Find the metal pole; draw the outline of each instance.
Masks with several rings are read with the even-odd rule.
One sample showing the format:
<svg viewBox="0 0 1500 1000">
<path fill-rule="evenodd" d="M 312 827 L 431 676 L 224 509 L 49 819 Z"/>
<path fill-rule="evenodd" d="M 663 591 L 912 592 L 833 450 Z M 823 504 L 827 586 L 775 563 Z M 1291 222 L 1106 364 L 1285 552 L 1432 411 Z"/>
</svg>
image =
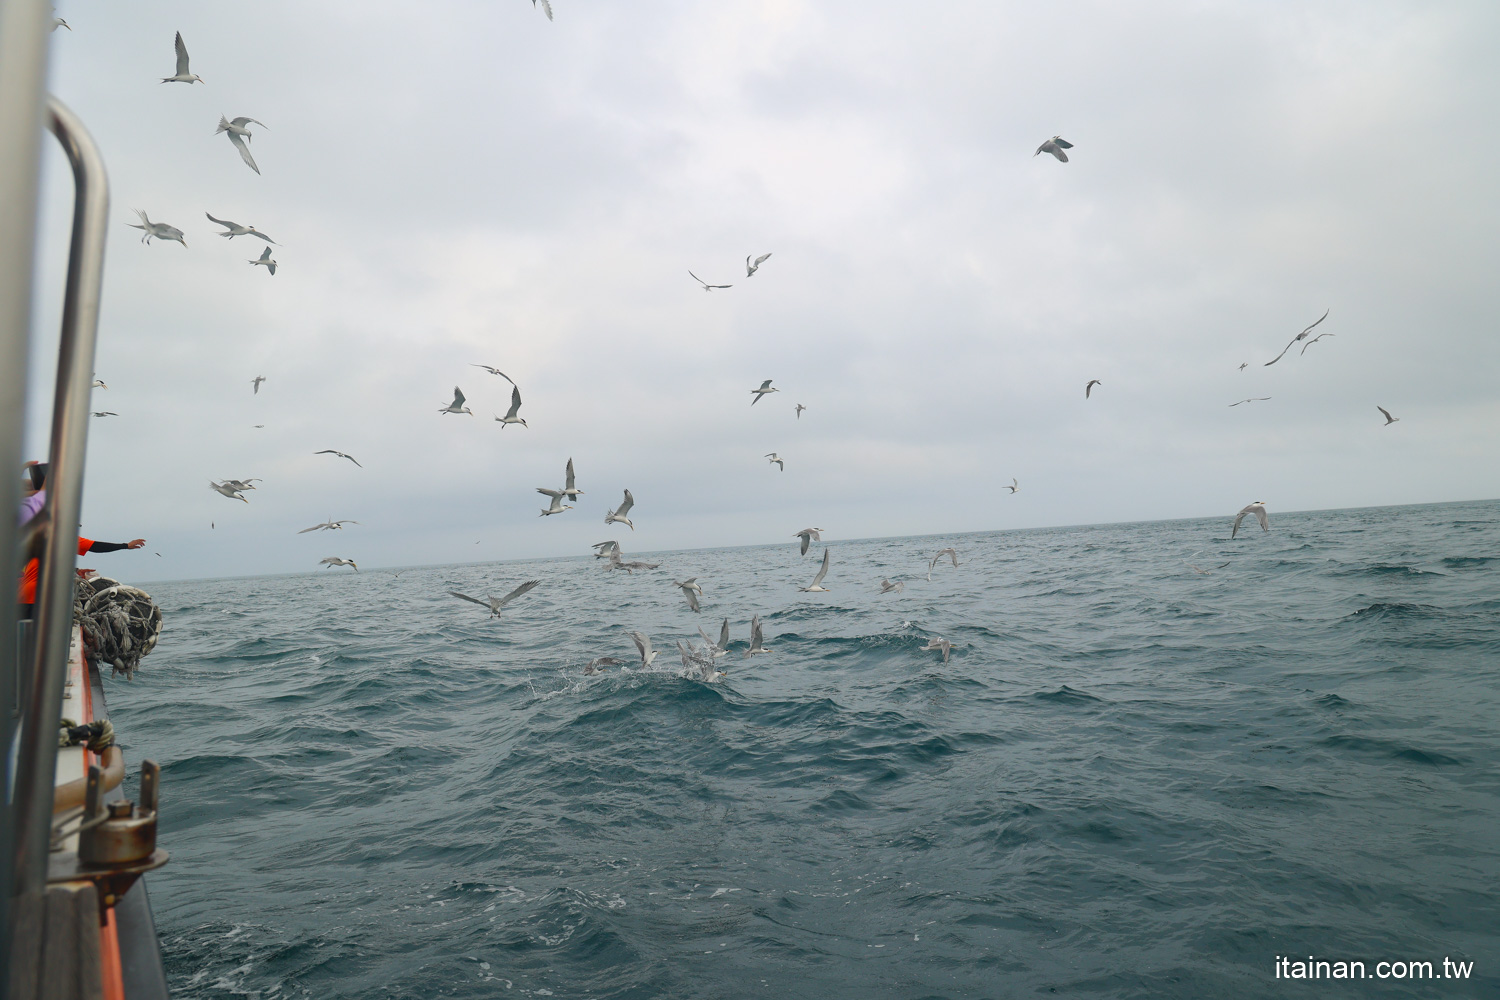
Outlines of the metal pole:
<svg viewBox="0 0 1500 1000">
<path fill-rule="evenodd" d="M 76 193 L 54 404 L 45 512 L 51 517 L 41 558 L 36 608 L 37 642 L 18 764 L 15 879 L 18 895 L 45 886 L 57 746 L 56 734 L 73 623 L 73 590 L 93 372 L 109 198 L 103 160 L 80 120 L 53 97 L 48 102 L 48 124 L 61 143 L 73 169 Z"/>
<path fill-rule="evenodd" d="M 15 821 L 9 798 L 15 776 L 10 771 L 18 661 L 15 602 L 10 590 L 20 564 L 15 543 L 26 380 L 29 364 L 29 335 L 34 263 L 44 93 L 51 17 L 47 0 L 0 0 L 0 573 L 0 667 L 0 778 L 0 955 L 10 957 Z M 0 975 L 0 1000 L 9 996 L 9 970 Z"/>
</svg>

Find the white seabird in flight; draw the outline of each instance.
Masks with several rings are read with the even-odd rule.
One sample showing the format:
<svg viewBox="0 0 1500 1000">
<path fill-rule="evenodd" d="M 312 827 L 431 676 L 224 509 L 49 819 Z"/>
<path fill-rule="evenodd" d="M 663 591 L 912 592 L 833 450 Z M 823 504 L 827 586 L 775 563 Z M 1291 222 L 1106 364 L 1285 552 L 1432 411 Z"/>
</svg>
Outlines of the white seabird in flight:
<svg viewBox="0 0 1500 1000">
<path fill-rule="evenodd" d="M 1038 147 L 1033 156 L 1046 152 L 1052 155 L 1058 160 L 1065 163 L 1070 161 L 1064 150 L 1074 148 L 1072 144 L 1055 135 Z"/>
<path fill-rule="evenodd" d="M 1013 477 L 1013 483 L 1009 486 L 1003 486 L 1002 488 L 1008 489 L 1012 495 L 1019 491 L 1019 486 L 1018 479 Z"/>
<path fill-rule="evenodd" d="M 732 287 L 732 285 L 712 285 L 704 281 L 689 270 L 690 276 L 700 283 L 705 291 L 711 291 L 715 289 L 726 289 Z"/>
<path fill-rule="evenodd" d="M 695 582 L 696 578 L 691 578 L 686 582 L 673 581 L 673 585 L 681 589 L 689 607 L 694 612 L 700 612 L 700 606 L 698 597 L 702 592 Z"/>
<path fill-rule="evenodd" d="M 1313 329 L 1327 318 L 1330 310 L 1325 310 L 1323 316 L 1296 335 L 1276 358 L 1269 362 L 1265 363 L 1266 367 L 1274 364 L 1281 359 L 1294 344 L 1305 339 L 1312 329 Z"/>
<path fill-rule="evenodd" d="M 1089 381 L 1086 385 L 1086 399 L 1090 398 L 1091 388 L 1095 385 L 1100 385 L 1103 383 L 1099 380 L 1095 379 Z"/>
<path fill-rule="evenodd" d="M 770 648 L 764 646 L 763 629 L 759 618 L 757 614 L 752 618 L 750 641 L 749 647 L 741 657 L 747 658 L 755 654 L 770 652 Z"/>
<path fill-rule="evenodd" d="M 594 555 L 595 558 L 610 558 L 612 554 L 618 554 L 619 550 L 619 546 L 618 542 L 614 540 L 604 542 L 596 543 L 590 547 L 595 550 Z"/>
<path fill-rule="evenodd" d="M 553 21 L 553 11 L 549 0 L 532 0 L 535 9 L 540 1 L 541 8 L 549 21 Z"/>
<path fill-rule="evenodd" d="M 650 638 L 642 632 L 632 630 L 629 634 L 636 646 L 640 654 L 643 668 L 649 667 L 658 654 L 653 648 Z"/>
<path fill-rule="evenodd" d="M 508 375 L 496 368 L 486 365 L 471 363 L 472 367 L 479 367 L 494 375 L 504 378 L 514 386 L 514 381 Z"/>
<path fill-rule="evenodd" d="M 517 424 L 528 427 L 526 420 L 517 415 L 522 402 L 518 387 L 512 383 L 513 387 L 511 402 L 509 409 L 504 417 L 496 416 L 495 420 L 502 423 L 502 431 L 506 425 Z"/>
<path fill-rule="evenodd" d="M 92 416 L 99 417 L 118 416 L 119 414 L 113 411 L 92 411 Z"/>
<path fill-rule="evenodd" d="M 307 533 L 319 530 L 342 530 L 343 525 L 349 523 L 359 524 L 360 522 L 348 519 L 336 521 L 331 519 L 329 521 L 301 530 L 296 533 Z"/>
<path fill-rule="evenodd" d="M 768 458 L 768 464 L 777 464 L 780 470 L 784 472 L 784 460 L 780 458 L 777 453 L 770 453 L 762 457 Z"/>
<path fill-rule="evenodd" d="M 1234 538 L 1241 523 L 1247 514 L 1253 515 L 1257 520 L 1264 531 L 1269 532 L 1268 516 L 1263 501 L 1257 501 L 1242 508 L 1235 517 L 1233 524 L 1231 538 Z"/>
<path fill-rule="evenodd" d="M 1395 418 L 1383 407 L 1377 405 L 1377 409 L 1386 417 L 1386 422 L 1384 426 L 1388 426 L 1395 422 L 1399 422 L 1400 418 Z"/>
<path fill-rule="evenodd" d="M 747 255 L 746 261 L 747 271 L 747 277 L 753 276 L 759 268 L 772 254 L 768 252 L 755 258 L 752 264 L 751 255 Z"/>
<path fill-rule="evenodd" d="M 248 235 L 258 237 L 269 243 L 277 243 L 268 236 L 253 226 L 244 226 L 234 222 L 219 219 L 206 212 L 206 216 L 210 221 L 225 227 L 227 231 L 216 234 L 223 237 L 231 239 L 237 236 Z"/>
<path fill-rule="evenodd" d="M 358 568 L 354 560 L 331 556 L 320 560 L 320 564 L 324 565 L 328 568 L 347 566 L 351 567 L 358 573 Z"/>
<path fill-rule="evenodd" d="M 821 532 L 827 529 L 817 528 L 805 528 L 791 536 L 801 538 L 800 550 L 800 554 L 804 556 L 806 555 L 812 542 L 821 542 Z"/>
<path fill-rule="evenodd" d="M 570 499 L 575 500 L 585 492 L 576 488 L 573 459 L 570 457 L 566 465 L 565 476 L 565 485 L 562 494 Z"/>
<path fill-rule="evenodd" d="M 819 570 L 809 585 L 805 587 L 799 587 L 799 592 L 828 592 L 827 588 L 821 586 L 821 582 L 827 574 L 830 563 L 830 550 L 825 546 L 825 553 Z"/>
<path fill-rule="evenodd" d="M 333 454 L 338 457 L 349 460 L 362 469 L 362 465 L 352 456 L 337 450 L 331 449 L 325 449 L 314 452 L 315 455 L 322 454 Z"/>
<path fill-rule="evenodd" d="M 752 406 L 756 403 L 765 395 L 773 392 L 777 392 L 780 390 L 771 387 L 773 379 L 767 379 L 762 382 L 761 386 L 757 389 L 751 390 L 751 392 L 755 397 L 752 401 Z"/>
<path fill-rule="evenodd" d="M 248 504 L 248 500 L 240 494 L 240 492 L 227 484 L 210 481 L 210 488 L 224 496 L 242 501 Z"/>
<path fill-rule="evenodd" d="M 175 227 L 164 223 L 152 223 L 145 212 L 139 209 L 133 209 L 141 219 L 142 224 L 127 224 L 134 228 L 140 229 L 145 232 L 140 242 L 148 244 L 152 238 L 170 241 L 175 241 L 187 247 L 183 232 Z"/>
<path fill-rule="evenodd" d="M 1270 399 L 1273 397 L 1255 397 L 1243 399 L 1233 404 L 1229 404 L 1230 408 L 1246 403 L 1257 401 L 1265 401 Z"/>
<path fill-rule="evenodd" d="M 799 421 L 800 419 L 800 413 L 807 408 L 804 404 L 796 403 L 795 406 L 796 416 Z"/>
<path fill-rule="evenodd" d="M 540 516 L 548 516 L 561 513 L 568 509 L 573 509 L 573 505 L 563 503 L 564 492 L 560 490 L 555 490 L 544 488 L 537 488 L 536 491 L 551 498 L 550 506 L 542 510 Z"/>
<path fill-rule="evenodd" d="M 541 580 L 530 580 L 523 583 L 504 596 L 498 599 L 488 595 L 482 600 L 454 591 L 447 591 L 449 595 L 483 606 L 488 607 L 492 617 L 497 618 L 501 617 L 501 610 L 505 605 L 539 585 Z"/>
<path fill-rule="evenodd" d="M 102 388 L 107 390 L 110 387 L 104 382 L 96 378 L 91 384 L 91 388 Z"/>
<path fill-rule="evenodd" d="M 440 414 L 455 413 L 453 414 L 466 413 L 473 416 L 472 410 L 464 405 L 466 398 L 459 387 L 454 386 L 454 401 L 446 407 L 439 410 Z"/>
<path fill-rule="evenodd" d="M 220 484 L 237 491 L 255 490 L 257 488 L 252 484 L 261 480 L 257 478 L 250 478 L 245 480 L 233 479 L 226 479 Z"/>
<path fill-rule="evenodd" d="M 268 379 L 263 376 L 257 376 L 252 379 L 253 390 L 253 394 L 258 395 L 259 385 Z"/>
<path fill-rule="evenodd" d="M 1331 337 L 1336 335 L 1331 332 L 1325 332 L 1307 341 L 1303 346 L 1299 355 L 1305 354 L 1307 348 L 1314 344 L 1325 337 Z"/>
<path fill-rule="evenodd" d="M 622 503 L 616 508 L 607 512 L 604 523 L 624 523 L 633 530 L 633 523 L 627 516 L 634 503 L 633 496 L 629 490 L 625 488 Z"/>
<path fill-rule="evenodd" d="M 244 162 L 256 173 L 260 174 L 259 169 L 249 150 L 246 140 L 252 137 L 252 133 L 245 127 L 249 124 L 255 124 L 261 127 L 268 127 L 257 120 L 244 116 L 229 120 L 222 116 L 215 134 L 222 132 L 226 133 L 229 140 L 237 149 Z"/>
<path fill-rule="evenodd" d="M 929 638 L 927 646 L 923 648 L 923 651 L 941 651 L 944 665 L 949 662 L 949 657 L 952 646 L 951 642 L 943 638 Z"/>
<path fill-rule="evenodd" d="M 173 82 L 182 82 L 190 84 L 195 82 L 204 83 L 201 77 L 190 73 L 189 66 L 189 56 L 180 31 L 175 34 L 174 46 L 176 58 L 175 67 L 175 75 L 161 80 L 160 83 Z"/>
<path fill-rule="evenodd" d="M 253 265 L 265 266 L 271 275 L 275 275 L 278 264 L 272 257 L 272 251 L 269 246 L 263 249 L 262 255 L 258 259 L 247 261 Z"/>
<path fill-rule="evenodd" d="M 941 561 L 942 557 L 946 555 L 951 559 L 953 567 L 957 568 L 960 564 L 957 558 L 956 549 L 949 547 L 937 552 L 931 559 L 929 563 L 928 579 L 931 580 L 931 570 Z"/>
</svg>

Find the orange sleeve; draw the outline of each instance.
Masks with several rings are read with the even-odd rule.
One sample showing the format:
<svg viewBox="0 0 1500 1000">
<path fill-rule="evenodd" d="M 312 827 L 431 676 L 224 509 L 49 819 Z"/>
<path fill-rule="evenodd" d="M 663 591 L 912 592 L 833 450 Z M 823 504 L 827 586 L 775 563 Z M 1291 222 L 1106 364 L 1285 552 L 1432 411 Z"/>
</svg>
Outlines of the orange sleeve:
<svg viewBox="0 0 1500 1000">
<path fill-rule="evenodd" d="M 27 562 L 22 575 L 18 591 L 18 603 L 23 604 L 33 604 L 35 600 L 39 562 L 34 558 Z"/>
<path fill-rule="evenodd" d="M 78 555 L 82 556 L 88 553 L 94 543 L 94 540 L 85 538 L 80 536 L 78 540 Z"/>
</svg>

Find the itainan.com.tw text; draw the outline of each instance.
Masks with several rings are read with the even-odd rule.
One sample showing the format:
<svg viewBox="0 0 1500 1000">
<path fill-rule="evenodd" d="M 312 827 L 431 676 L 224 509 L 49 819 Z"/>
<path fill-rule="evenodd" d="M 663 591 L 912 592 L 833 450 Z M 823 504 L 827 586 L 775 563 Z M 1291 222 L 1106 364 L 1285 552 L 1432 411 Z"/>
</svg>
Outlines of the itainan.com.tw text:
<svg viewBox="0 0 1500 1000">
<path fill-rule="evenodd" d="M 1275 977 L 1279 979 L 1418 979 L 1422 980 L 1443 979 L 1470 979 L 1475 963 L 1451 960 L 1445 957 L 1439 962 L 1417 960 L 1341 961 L 1318 960 L 1313 956 L 1306 957 L 1276 956 Z"/>
</svg>

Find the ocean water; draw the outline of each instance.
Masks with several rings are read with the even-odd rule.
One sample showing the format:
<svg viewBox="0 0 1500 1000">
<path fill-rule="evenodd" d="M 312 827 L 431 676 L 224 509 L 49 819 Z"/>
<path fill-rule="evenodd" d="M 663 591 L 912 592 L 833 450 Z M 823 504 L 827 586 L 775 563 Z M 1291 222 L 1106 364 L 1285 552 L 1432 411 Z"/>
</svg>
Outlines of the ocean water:
<svg viewBox="0 0 1500 1000">
<path fill-rule="evenodd" d="M 661 570 L 626 576 L 588 558 L 163 584 L 151 588 L 167 616 L 162 640 L 133 683 L 105 682 L 131 766 L 148 754 L 163 764 L 163 843 L 174 857 L 149 883 L 175 997 L 772 997 L 1492 997 L 1500 995 L 1500 695 L 1500 501 L 1472 503 L 1286 514 L 1231 541 L 1228 518 L 832 543 L 831 594 L 800 594 L 822 553 L 785 546 L 663 553 Z M 1335 961 L 1412 961 L 1474 961 L 1471 979 L 1290 982 L 1276 978 L 1278 955 Z M 719 685 L 680 678 L 675 644 L 730 617 L 735 642 Z M 654 669 L 581 673 L 592 656 L 635 657 L 627 629 L 646 631 L 663 652 Z M 544 581 L 496 620 L 443 592 L 501 593 L 529 577 Z M 705 588 L 702 614 L 691 614 L 671 580 L 696 575 Z M 762 616 L 769 655 L 741 658 L 753 613 Z M 926 576 L 926 556 L 951 543 L 961 559 Z M 920 648 L 934 635 L 953 641 L 951 662 Z M 881 576 L 904 579 L 904 593 L 878 595 Z"/>
</svg>

